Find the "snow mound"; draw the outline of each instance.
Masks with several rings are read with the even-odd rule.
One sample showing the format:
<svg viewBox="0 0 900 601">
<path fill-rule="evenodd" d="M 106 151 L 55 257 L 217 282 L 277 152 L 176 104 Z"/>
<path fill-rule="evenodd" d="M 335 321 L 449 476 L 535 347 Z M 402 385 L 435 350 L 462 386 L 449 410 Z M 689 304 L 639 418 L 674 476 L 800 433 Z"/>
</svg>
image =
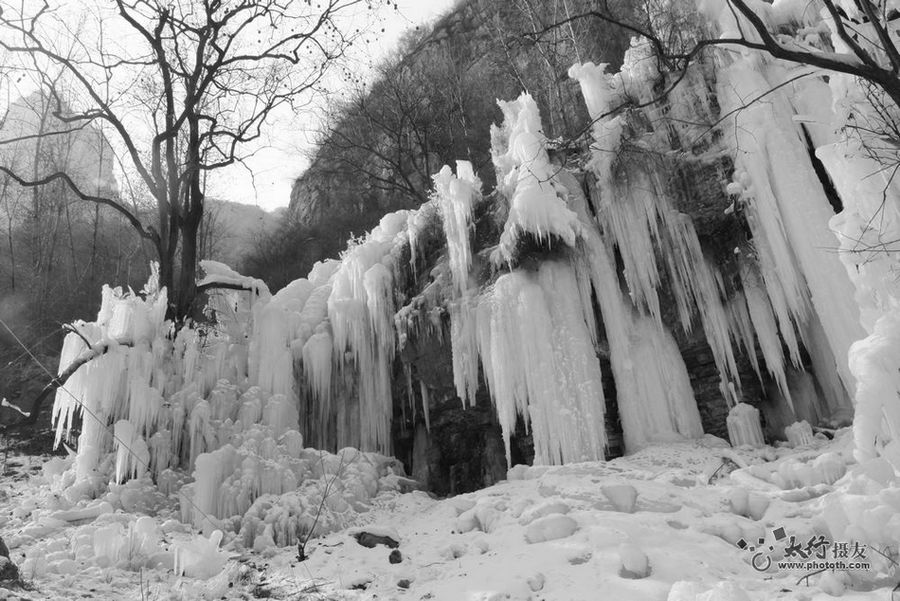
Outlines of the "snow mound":
<svg viewBox="0 0 900 601">
<path fill-rule="evenodd" d="M 553 514 L 538 519 L 532 522 L 526 527 L 525 534 L 525 538 L 528 543 L 534 544 L 568 537 L 575 533 L 578 529 L 578 525 L 576 521 L 567 515 Z"/>
</svg>

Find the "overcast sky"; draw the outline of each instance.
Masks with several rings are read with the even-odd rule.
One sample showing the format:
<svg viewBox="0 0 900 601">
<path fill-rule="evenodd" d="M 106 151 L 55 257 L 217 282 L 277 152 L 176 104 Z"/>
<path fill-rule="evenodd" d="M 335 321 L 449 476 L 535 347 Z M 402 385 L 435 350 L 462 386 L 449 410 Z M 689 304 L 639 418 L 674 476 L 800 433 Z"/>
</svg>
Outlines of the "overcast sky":
<svg viewBox="0 0 900 601">
<path fill-rule="evenodd" d="M 305 169 L 308 163 L 305 155 L 309 152 L 316 125 L 315 119 L 310 115 L 298 115 L 290 122 L 277 122 L 271 127 L 269 145 L 260 149 L 247 162 L 247 168 L 235 167 L 217 175 L 217 179 L 207 183 L 207 195 L 232 201 L 258 205 L 268 211 L 288 205 L 292 181 Z M 408 29 L 428 22 L 452 7 L 458 0 L 398 0 L 398 12 L 387 12 L 383 26 L 386 31 L 368 45 L 371 62 L 375 62 L 396 46 L 402 33 Z"/>
</svg>

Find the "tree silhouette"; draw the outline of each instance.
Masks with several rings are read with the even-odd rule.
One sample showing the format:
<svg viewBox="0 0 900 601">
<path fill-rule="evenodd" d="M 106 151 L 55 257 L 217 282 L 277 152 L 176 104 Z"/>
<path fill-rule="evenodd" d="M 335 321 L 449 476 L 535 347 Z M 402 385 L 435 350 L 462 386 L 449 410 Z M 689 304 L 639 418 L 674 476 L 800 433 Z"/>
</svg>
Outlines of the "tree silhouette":
<svg viewBox="0 0 900 601">
<path fill-rule="evenodd" d="M 203 219 L 206 178 L 210 173 L 242 161 L 276 112 L 294 110 L 309 99 L 361 32 L 345 33 L 350 19 L 363 19 L 375 6 L 366 0 L 325 0 L 319 3 L 285 0 L 101 0 L 85 11 L 76 31 L 61 8 L 46 1 L 22 4 L 18 10 L 8 5 L 0 6 L 0 47 L 51 99 L 53 117 L 75 129 L 98 123 L 123 149 L 123 163 L 132 169 L 155 206 L 155 219 L 147 220 L 117 197 L 92 192 L 64 170 L 41 173 L 22 173 L 11 162 L 0 163 L 0 171 L 21 186 L 37 188 L 63 184 L 82 200 L 105 206 L 121 214 L 139 235 L 153 243 L 160 265 L 160 285 L 168 289 L 170 318 L 187 318 L 197 292 L 195 281 L 198 249 L 197 236 Z"/>
</svg>

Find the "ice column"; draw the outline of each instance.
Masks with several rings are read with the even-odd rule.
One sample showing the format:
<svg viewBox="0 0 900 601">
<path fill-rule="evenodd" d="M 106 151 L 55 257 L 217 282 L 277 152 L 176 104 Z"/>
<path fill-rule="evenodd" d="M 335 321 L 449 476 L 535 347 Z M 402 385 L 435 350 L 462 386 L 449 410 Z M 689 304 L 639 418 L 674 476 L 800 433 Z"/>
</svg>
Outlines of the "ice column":
<svg viewBox="0 0 900 601">
<path fill-rule="evenodd" d="M 760 423 L 760 413 L 754 406 L 744 403 L 737 403 L 730 411 L 726 419 L 726 423 L 730 441 L 733 447 L 738 447 L 746 445 L 755 447 L 764 446 L 764 439 Z"/>
</svg>

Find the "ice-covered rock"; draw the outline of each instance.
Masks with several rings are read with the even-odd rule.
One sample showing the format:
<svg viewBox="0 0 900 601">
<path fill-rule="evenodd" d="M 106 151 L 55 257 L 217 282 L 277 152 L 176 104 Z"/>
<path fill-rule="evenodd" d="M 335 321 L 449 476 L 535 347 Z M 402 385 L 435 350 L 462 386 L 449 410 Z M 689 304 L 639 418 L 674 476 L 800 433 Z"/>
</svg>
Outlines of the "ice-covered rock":
<svg viewBox="0 0 900 601">
<path fill-rule="evenodd" d="M 553 514 L 567 514 L 571 510 L 568 504 L 560 500 L 548 501 L 527 509 L 521 515 L 518 520 L 520 525 L 527 525 L 539 518 Z"/>
<path fill-rule="evenodd" d="M 620 562 L 620 566 L 619 575 L 624 578 L 635 579 L 640 579 L 649 576 L 651 569 L 648 557 L 644 551 L 636 545 L 631 543 L 625 543 L 619 546 L 618 551 Z"/>
<path fill-rule="evenodd" d="M 789 444 L 793 447 L 796 447 L 810 444 L 814 441 L 812 428 L 806 420 L 802 420 L 785 427 L 785 435 Z"/>
<path fill-rule="evenodd" d="M 578 525 L 576 521 L 567 515 L 555 514 L 536 519 L 525 528 L 525 538 L 528 543 L 538 543 L 568 537 L 575 533 L 578 529 Z"/>
<path fill-rule="evenodd" d="M 747 446 L 756 447 L 763 447 L 765 443 L 760 423 L 760 415 L 758 409 L 746 403 L 738 403 L 730 409 L 726 422 L 730 441 L 733 447 Z"/>
<path fill-rule="evenodd" d="M 634 486 L 626 484 L 602 486 L 601 490 L 604 495 L 610 502 L 617 511 L 628 513 L 634 513 L 638 494 Z"/>
<path fill-rule="evenodd" d="M 188 541 L 174 544 L 174 550 L 175 556 L 174 569 L 176 576 L 186 576 L 199 579 L 209 579 L 220 573 L 228 560 L 227 554 L 219 549 L 219 545 L 223 537 L 223 532 L 216 530 L 207 538 L 199 535 Z"/>
<path fill-rule="evenodd" d="M 544 587 L 546 579 L 543 573 L 537 571 L 536 573 L 528 577 L 526 581 L 529 587 L 533 592 L 537 592 L 541 591 Z"/>
</svg>

